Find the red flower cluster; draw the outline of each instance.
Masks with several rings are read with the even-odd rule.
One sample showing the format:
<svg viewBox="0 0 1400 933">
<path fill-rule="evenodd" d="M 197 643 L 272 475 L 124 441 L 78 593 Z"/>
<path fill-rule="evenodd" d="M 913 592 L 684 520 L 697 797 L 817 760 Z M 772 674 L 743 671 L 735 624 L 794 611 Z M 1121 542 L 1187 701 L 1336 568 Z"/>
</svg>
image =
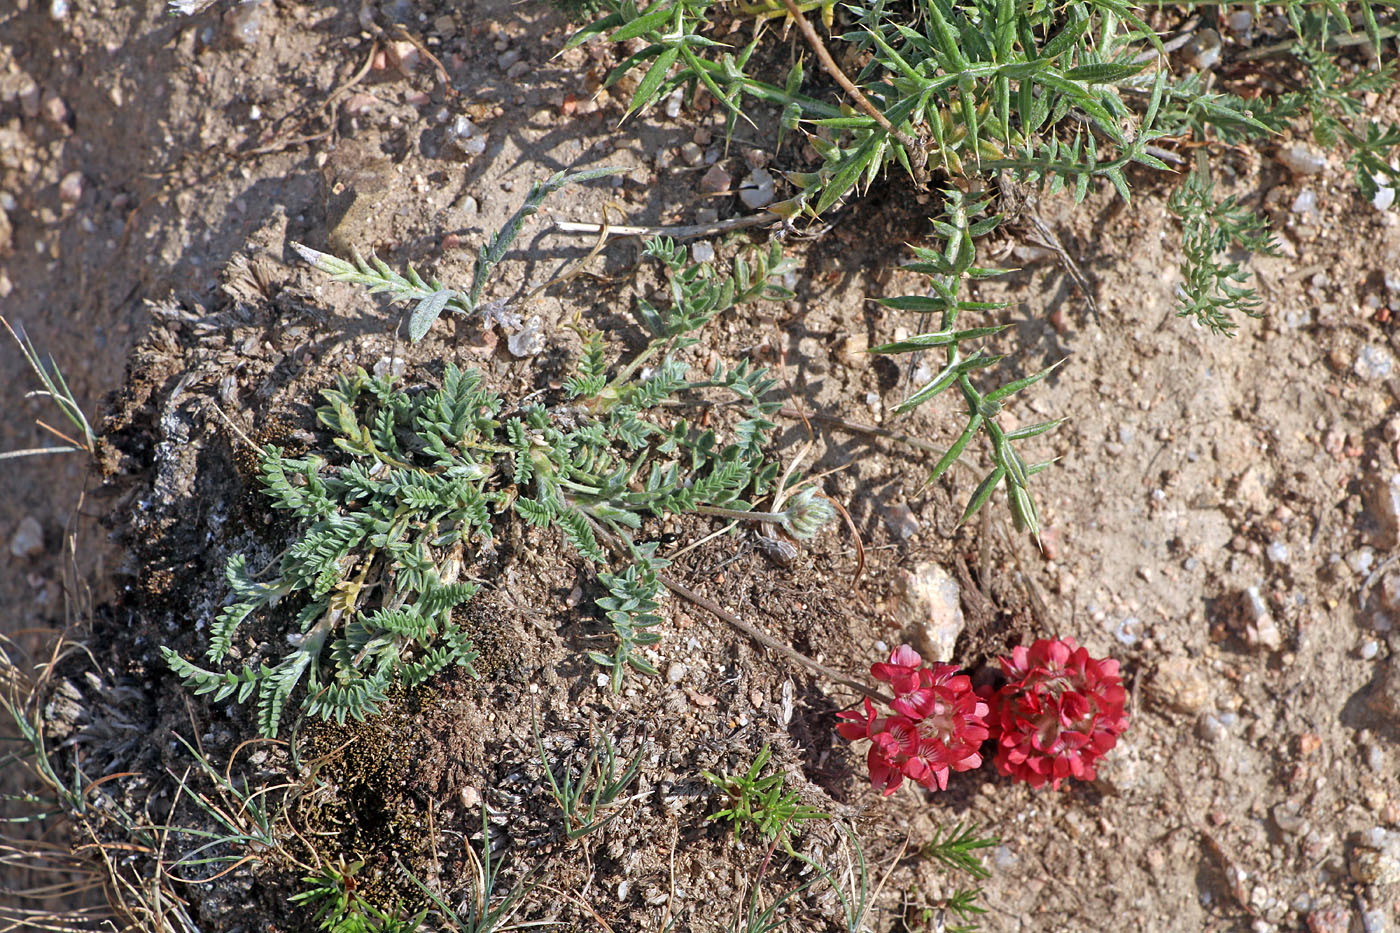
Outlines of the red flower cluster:
<svg viewBox="0 0 1400 933">
<path fill-rule="evenodd" d="M 1049 781 L 1055 790 L 1066 777 L 1092 781 L 1095 777 L 1094 762 L 1115 745 L 1117 736 L 1126 729 L 1125 696 L 1116 659 L 1093 659 L 1072 638 L 1036 640 L 1030 647 L 1016 646 L 1011 657 L 998 660 L 1009 681 L 997 692 L 983 691 L 993 711 L 988 721 L 998 746 L 993 761 L 1001 774 L 1024 780 L 1037 789 Z"/>
<path fill-rule="evenodd" d="M 892 652 L 889 663 L 875 663 L 870 670 L 875 679 L 890 683 L 895 695 L 890 716 L 878 716 L 869 698 L 864 701 L 864 712 L 848 711 L 837 715 L 846 721 L 837 726 L 838 733 L 849 740 L 871 739 L 867 763 L 872 783 L 886 795 L 894 793 L 906 776 L 930 790 L 946 788 L 949 771 L 968 771 L 981 765 L 980 745 L 989 737 L 987 703 L 977 697 L 967 676 L 959 675 L 956 665 L 936 663 L 923 669 L 921 656 L 907 644 Z"/>
</svg>

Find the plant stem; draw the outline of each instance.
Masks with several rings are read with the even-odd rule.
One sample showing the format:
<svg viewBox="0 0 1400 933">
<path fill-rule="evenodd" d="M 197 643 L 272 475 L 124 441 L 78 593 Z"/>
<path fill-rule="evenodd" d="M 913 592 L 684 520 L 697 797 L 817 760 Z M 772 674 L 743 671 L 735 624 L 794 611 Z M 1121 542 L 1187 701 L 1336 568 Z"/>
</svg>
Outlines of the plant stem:
<svg viewBox="0 0 1400 933">
<path fill-rule="evenodd" d="M 827 72 L 858 106 L 903 147 L 908 154 L 916 183 L 922 188 L 927 182 L 924 149 L 909 136 L 893 126 L 885 115 L 876 108 L 856 85 L 841 70 L 794 0 L 783 0 L 789 14 Z"/>
</svg>

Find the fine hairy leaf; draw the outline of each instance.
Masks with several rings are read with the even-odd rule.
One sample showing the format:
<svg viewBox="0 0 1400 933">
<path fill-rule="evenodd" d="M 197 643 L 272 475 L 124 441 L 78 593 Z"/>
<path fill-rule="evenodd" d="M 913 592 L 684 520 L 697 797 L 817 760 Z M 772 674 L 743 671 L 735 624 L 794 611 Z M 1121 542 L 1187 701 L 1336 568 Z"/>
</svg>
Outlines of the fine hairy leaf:
<svg viewBox="0 0 1400 933">
<path fill-rule="evenodd" d="M 448 288 L 436 279 L 425 279 L 410 266 L 405 274 L 397 273 L 375 255 L 367 261 L 356 252 L 350 262 L 295 242 L 290 245 L 304 260 L 335 279 L 365 286 L 372 293 L 388 293 L 391 302 L 415 302 L 407 323 L 410 342 L 420 342 L 444 311 L 451 310 L 460 314 L 470 314 L 482 308 L 481 297 L 494 269 L 519 235 L 525 220 L 536 213 L 549 195 L 567 186 L 619 173 L 620 168 L 600 167 L 572 173 L 560 172 L 532 185 L 523 204 L 480 248 L 474 264 L 471 287 L 465 291 Z"/>
</svg>

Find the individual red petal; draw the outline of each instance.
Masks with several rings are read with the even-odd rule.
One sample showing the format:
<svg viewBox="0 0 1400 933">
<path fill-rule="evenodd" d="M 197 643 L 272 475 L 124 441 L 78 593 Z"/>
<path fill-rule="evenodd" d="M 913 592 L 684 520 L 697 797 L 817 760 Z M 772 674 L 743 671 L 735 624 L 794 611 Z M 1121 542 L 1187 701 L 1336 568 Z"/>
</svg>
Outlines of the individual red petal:
<svg viewBox="0 0 1400 933">
<path fill-rule="evenodd" d="M 883 755 L 879 746 L 872 744 L 867 757 L 868 769 L 873 786 L 887 796 L 895 792 L 902 783 L 903 777 L 899 770 Z"/>
<path fill-rule="evenodd" d="M 905 644 L 895 649 L 892 653 L 890 659 L 891 664 L 913 669 L 919 668 L 922 663 L 922 659 L 919 653 L 909 645 Z"/>
<path fill-rule="evenodd" d="M 892 652 L 888 663 L 880 662 L 871 666 L 871 673 L 876 679 L 889 682 L 897 697 L 917 689 L 921 683 L 919 668 L 921 661 L 920 655 L 911 646 L 903 645 Z"/>
</svg>

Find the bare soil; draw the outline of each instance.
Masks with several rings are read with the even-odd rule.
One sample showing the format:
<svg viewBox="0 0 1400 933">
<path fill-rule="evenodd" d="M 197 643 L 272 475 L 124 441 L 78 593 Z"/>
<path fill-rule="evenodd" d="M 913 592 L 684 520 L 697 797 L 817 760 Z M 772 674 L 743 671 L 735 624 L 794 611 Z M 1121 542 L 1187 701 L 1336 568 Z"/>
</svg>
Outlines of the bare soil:
<svg viewBox="0 0 1400 933">
<path fill-rule="evenodd" d="M 463 284 L 477 246 L 517 208 L 531 183 L 561 169 L 613 164 L 625 174 L 558 193 L 527 226 L 491 294 L 518 299 L 589 254 L 592 242 L 554 232 L 549 218 L 665 225 L 745 211 L 733 193 L 705 197 L 680 147 L 694 141 L 739 179 L 747 148 L 774 153 L 774 121 L 741 131 L 726 151 L 720 114 L 702 106 L 621 122 L 623 106 L 595 90 L 611 59 L 601 46 L 558 55 L 571 26 L 543 4 L 385 3 L 376 25 L 351 5 L 280 0 L 171 17 L 159 2 L 50 5 L 18 0 L 0 14 L 0 190 L 13 198 L 0 250 L 4 314 L 58 363 L 89 412 L 106 412 L 96 466 L 75 454 L 6 461 L 0 472 L 1 595 L 9 632 L 64 623 L 66 540 L 92 604 L 47 714 L 57 760 L 93 779 L 124 771 L 95 797 L 155 824 L 208 825 L 175 781 L 192 762 L 181 738 L 254 785 L 301 784 L 287 799 L 285 850 L 206 883 L 172 883 L 202 929 L 306 929 L 296 860 L 364 860 L 363 881 L 378 899 L 419 897 L 401 869 L 459 898 L 482 840 L 480 802 L 507 880 L 535 881 L 519 916 L 578 930 L 728 929 L 756 889 L 768 901 L 810 879 L 804 868 L 705 819 L 720 806 L 700 771 L 741 771 L 765 744 L 801 799 L 854 825 L 877 893 L 867 924 L 873 930 L 931 930 L 954 880 L 913 853 L 939 829 L 972 822 L 1002 841 L 987 851 L 986 930 L 1392 930 L 1400 910 L 1400 580 L 1390 483 L 1400 470 L 1399 217 L 1362 202 L 1335 156 L 1320 175 L 1294 178 L 1266 152 L 1221 154 L 1216 173 L 1275 220 L 1284 254 L 1252 259 L 1266 311 L 1227 340 L 1174 317 L 1179 239 L 1160 192 L 1144 177 L 1131 206 L 1099 192 L 1082 205 L 1046 198 L 1039 210 L 1096 289 L 1097 317 L 1030 228 L 1007 227 L 983 248 L 1018 272 L 982 285 L 980 298 L 1009 302 L 996 343 L 1013 376 L 1069 360 L 1007 411 L 1018 422 L 1068 418 L 1029 453 L 1059 461 L 1035 479 L 1046 528 L 1039 543 L 1012 534 L 999 500 L 971 525 L 957 522 L 978 473 L 965 467 L 925 486 L 932 456 L 837 423 L 880 425 L 946 445 L 961 413 L 941 404 L 894 422 L 907 374 L 857 351 L 917 324 L 868 300 L 922 289 L 899 265 L 939 202 L 893 178 L 789 247 L 800 263 L 796 299 L 715 322 L 694 359 L 750 357 L 776 369 L 793 405 L 811 413 L 815 444 L 802 468 L 848 509 L 865 552 L 862 574 L 852 533 L 833 528 L 780 566 L 737 532 L 686 553 L 673 570 L 683 582 L 798 650 L 859 680 L 882 651 L 913 636 L 899 603 L 905 573 L 934 563 L 959 579 L 966 622 L 954 658 L 972 670 L 1034 636 L 1063 635 L 1122 660 L 1132 699 L 1130 728 L 1092 783 L 1036 792 L 981 769 L 934 795 L 912 788 L 882 800 L 865 781 L 862 756 L 833 735 L 834 714 L 857 697 L 753 643 L 695 605 L 670 600 L 657 677 L 631 676 L 614 695 L 583 651 L 606 644 L 593 575 L 547 534 L 510 529 L 489 570 L 494 584 L 465 608 L 483 655 L 480 680 L 448 672 L 363 725 L 303 724 L 291 744 L 257 743 L 245 709 L 192 699 L 159 659 L 162 644 L 193 655 L 226 594 L 221 568 L 237 552 L 259 567 L 286 544 L 288 530 L 263 509 L 240 430 L 262 443 L 315 444 L 314 404 L 336 373 L 402 361 L 407 383 L 433 383 L 447 362 L 476 367 L 508 399 L 559 386 L 579 345 L 565 325 L 579 314 L 628 346 L 631 302 L 654 287 L 632 241 L 615 241 L 570 282 L 527 299 L 547 324 L 545 353 L 517 360 L 496 332 L 446 319 L 416 346 L 402 340 L 401 311 L 305 267 L 287 243 L 369 253 Z M 644 762 L 633 800 L 619 819 L 578 843 L 564 839 L 531 724 L 557 762 L 598 731 Z M 0 426 L 0 450 L 52 444 L 15 348 L 0 344 L 11 404 Z M 825 823 L 797 837 L 800 850 L 839 873 L 856 863 L 850 840 Z M 835 928 L 840 904 L 820 884 L 792 902 L 793 929 Z M 648 530 L 677 550 L 720 526 L 689 519 Z M 462 114 L 482 128 L 485 151 L 465 156 L 448 132 Z M 785 421 L 775 456 L 793 457 L 809 435 L 797 419 Z M 9 546 L 28 518 L 42 528 L 42 545 L 15 555 Z M 381 29 L 397 13 L 436 61 Z M 710 241 L 722 261 L 757 241 L 745 234 Z M 784 169 L 805 165 L 799 142 L 771 156 Z M 122 863 L 132 878 L 154 870 L 144 855 Z M 167 861 L 198 843 L 174 833 Z M 1316 211 L 1294 209 L 1303 188 L 1316 195 Z"/>
</svg>

